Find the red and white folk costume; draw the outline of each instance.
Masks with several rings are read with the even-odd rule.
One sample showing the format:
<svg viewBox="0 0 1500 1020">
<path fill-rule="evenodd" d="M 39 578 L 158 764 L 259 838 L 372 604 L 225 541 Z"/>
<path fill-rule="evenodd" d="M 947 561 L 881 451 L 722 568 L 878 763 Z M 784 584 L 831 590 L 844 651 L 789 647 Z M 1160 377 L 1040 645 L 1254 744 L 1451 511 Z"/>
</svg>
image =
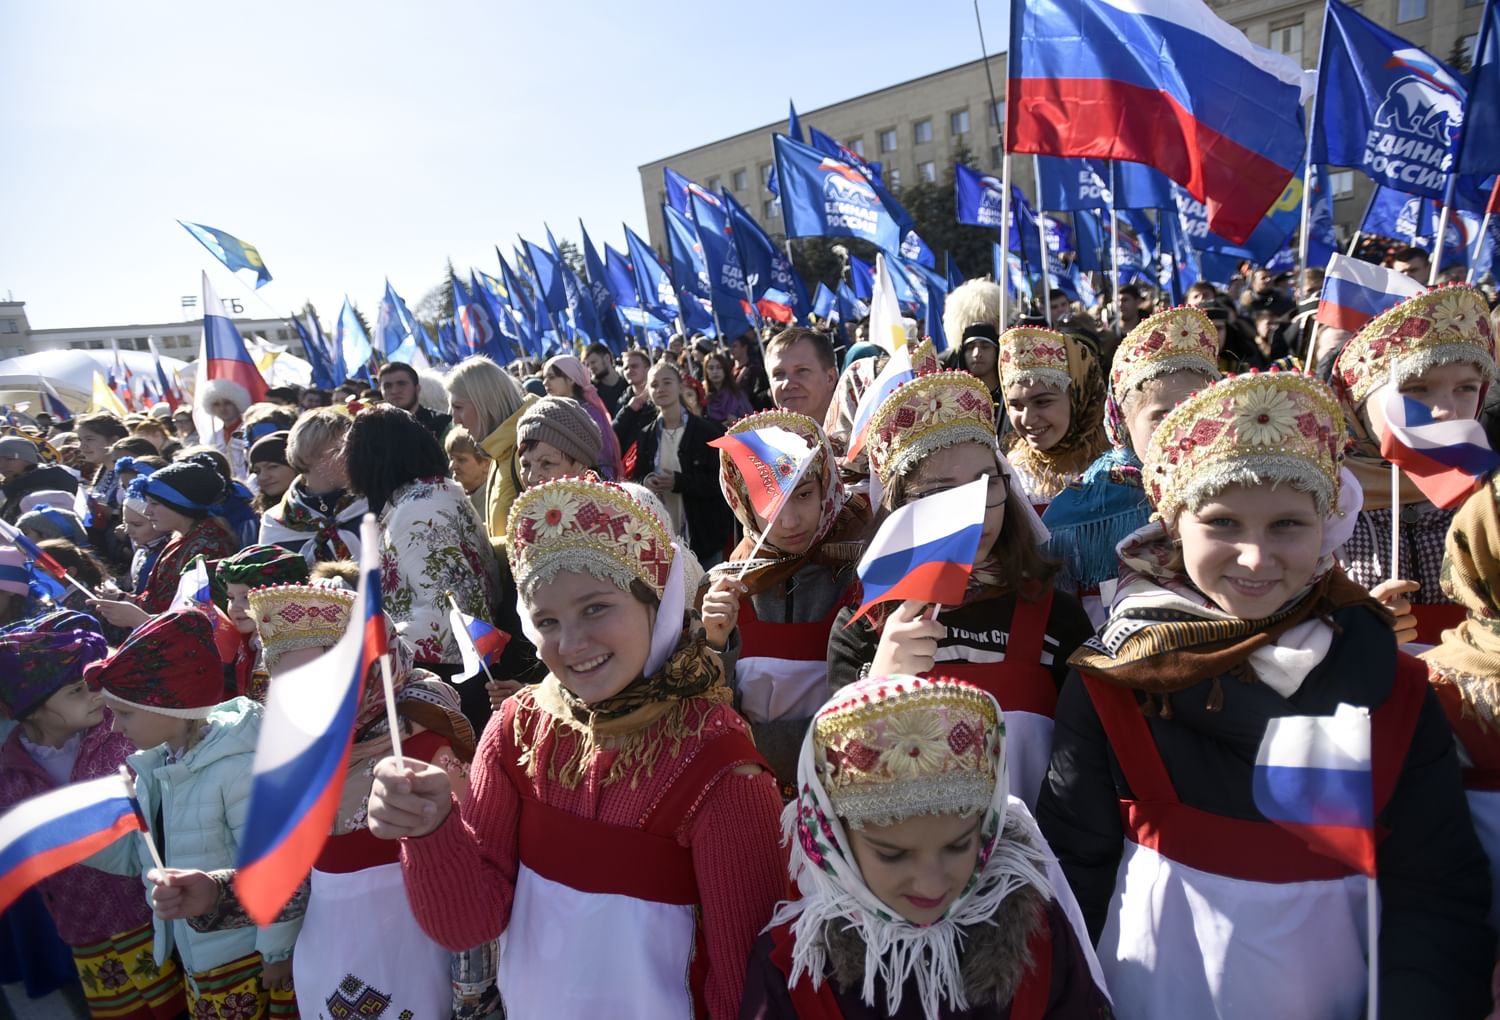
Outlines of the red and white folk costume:
<svg viewBox="0 0 1500 1020">
<path fill-rule="evenodd" d="M 596 1018 L 732 1017 L 738 1009 L 748 951 L 786 883 L 777 843 L 778 791 L 730 701 L 721 666 L 685 605 L 679 550 L 653 513 L 614 484 L 564 478 L 526 490 L 512 507 L 507 534 L 522 603 L 544 582 L 565 571 L 584 571 L 628 591 L 639 581 L 660 601 L 645 675 L 605 701 L 584 704 L 553 675 L 511 697 L 485 733 L 475 759 L 470 796 L 429 836 L 401 841 L 408 894 L 421 925 L 438 941 L 458 950 L 501 934 L 499 988 L 508 1014 L 515 1017 Z"/>
</svg>

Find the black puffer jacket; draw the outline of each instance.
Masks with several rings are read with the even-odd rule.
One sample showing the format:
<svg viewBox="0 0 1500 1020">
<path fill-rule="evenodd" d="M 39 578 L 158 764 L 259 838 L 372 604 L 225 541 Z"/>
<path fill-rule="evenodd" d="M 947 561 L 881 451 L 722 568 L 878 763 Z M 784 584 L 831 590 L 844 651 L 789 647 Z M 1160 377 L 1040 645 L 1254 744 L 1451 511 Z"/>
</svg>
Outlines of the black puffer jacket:
<svg viewBox="0 0 1500 1020">
<path fill-rule="evenodd" d="M 691 549 L 702 564 L 711 565 L 724 557 L 733 526 L 733 516 L 718 486 L 719 452 L 706 444 L 723 435 L 723 429 L 717 424 L 684 411 L 685 429 L 679 445 L 679 468 L 673 490 L 682 496 Z M 640 483 L 654 470 L 660 437 L 659 416 L 638 431 L 634 439 L 637 449 L 631 480 Z"/>
</svg>

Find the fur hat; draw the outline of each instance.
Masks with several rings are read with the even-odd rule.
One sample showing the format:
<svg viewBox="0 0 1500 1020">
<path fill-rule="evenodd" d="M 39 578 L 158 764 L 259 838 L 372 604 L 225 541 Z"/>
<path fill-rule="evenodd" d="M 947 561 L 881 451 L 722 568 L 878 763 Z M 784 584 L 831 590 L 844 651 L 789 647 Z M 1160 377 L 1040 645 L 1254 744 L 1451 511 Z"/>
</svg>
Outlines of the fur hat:
<svg viewBox="0 0 1500 1020">
<path fill-rule="evenodd" d="M 580 402 L 569 398 L 549 395 L 538 400 L 525 410 L 517 424 L 516 437 L 518 449 L 526 443 L 536 441 L 548 443 L 573 460 L 590 469 L 599 464 L 602 442 L 599 428 Z"/>
<path fill-rule="evenodd" d="M 993 327 L 997 336 L 1001 330 L 1000 317 L 1000 287 L 990 280 L 976 279 L 965 282 L 953 290 L 945 299 L 943 318 L 944 335 L 949 338 L 950 344 L 959 342 L 968 327 L 976 323 L 986 323 Z"/>
<path fill-rule="evenodd" d="M 240 384 L 230 379 L 209 379 L 203 382 L 196 396 L 197 408 L 208 414 L 213 403 L 223 399 L 231 401 L 242 415 L 252 402 L 250 393 Z"/>
<path fill-rule="evenodd" d="M 225 699 L 225 678 L 220 652 L 215 643 L 213 622 L 205 612 L 197 609 L 179 609 L 160 614 L 136 629 L 114 653 L 85 667 L 84 676 L 90 687 L 131 708 L 175 718 L 204 719 Z"/>
</svg>

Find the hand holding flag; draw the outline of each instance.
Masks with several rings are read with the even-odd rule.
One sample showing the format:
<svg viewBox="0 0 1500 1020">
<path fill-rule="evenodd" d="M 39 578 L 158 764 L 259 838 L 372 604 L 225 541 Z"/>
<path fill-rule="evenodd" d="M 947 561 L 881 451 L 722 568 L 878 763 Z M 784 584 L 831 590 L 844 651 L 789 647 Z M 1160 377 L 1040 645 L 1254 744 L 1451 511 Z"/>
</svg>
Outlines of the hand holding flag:
<svg viewBox="0 0 1500 1020">
<path fill-rule="evenodd" d="M 862 604 L 849 622 L 853 623 L 880 602 L 914 600 L 954 606 L 962 601 L 982 537 L 990 475 L 904 505 L 890 515 L 873 538 L 857 569 L 863 588 Z"/>
</svg>

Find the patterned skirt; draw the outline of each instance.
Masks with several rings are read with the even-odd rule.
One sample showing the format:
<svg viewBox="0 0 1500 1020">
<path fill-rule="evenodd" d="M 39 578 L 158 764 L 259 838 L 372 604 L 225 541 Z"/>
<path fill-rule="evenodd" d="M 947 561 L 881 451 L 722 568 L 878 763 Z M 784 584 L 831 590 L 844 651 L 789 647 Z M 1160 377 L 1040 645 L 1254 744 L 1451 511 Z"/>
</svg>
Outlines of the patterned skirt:
<svg viewBox="0 0 1500 1020">
<path fill-rule="evenodd" d="M 266 990 L 261 981 L 262 960 L 258 952 L 207 971 L 193 974 L 187 983 L 188 1016 L 193 1020 L 295 1020 L 298 1016 L 294 991 Z"/>
<path fill-rule="evenodd" d="M 115 1020 L 170 1020 L 180 1015 L 185 1007 L 182 977 L 174 959 L 169 959 L 158 968 L 153 952 L 154 933 L 150 923 L 136 929 L 110 937 L 99 943 L 73 948 L 73 955 L 91 1017 Z"/>
</svg>

